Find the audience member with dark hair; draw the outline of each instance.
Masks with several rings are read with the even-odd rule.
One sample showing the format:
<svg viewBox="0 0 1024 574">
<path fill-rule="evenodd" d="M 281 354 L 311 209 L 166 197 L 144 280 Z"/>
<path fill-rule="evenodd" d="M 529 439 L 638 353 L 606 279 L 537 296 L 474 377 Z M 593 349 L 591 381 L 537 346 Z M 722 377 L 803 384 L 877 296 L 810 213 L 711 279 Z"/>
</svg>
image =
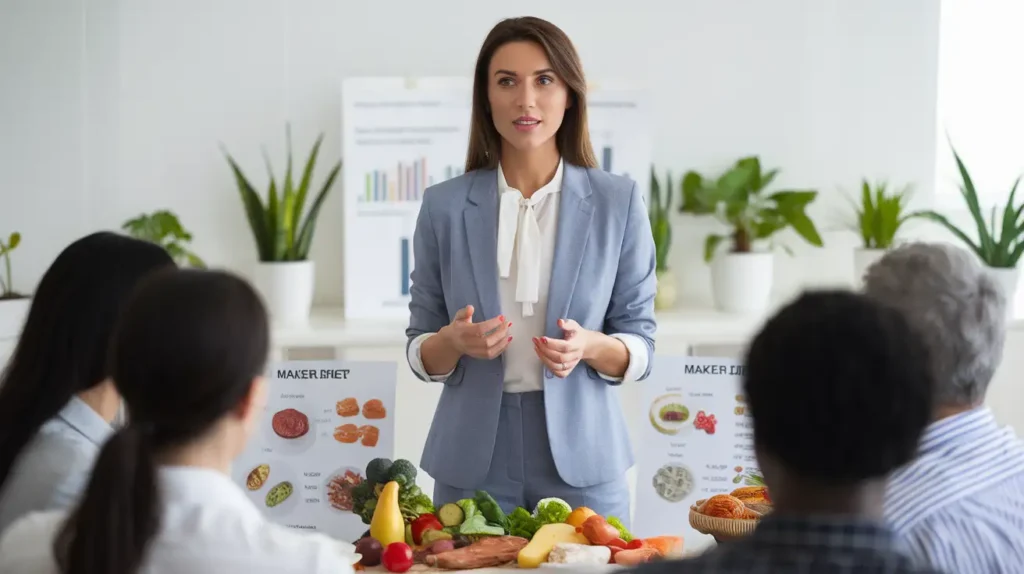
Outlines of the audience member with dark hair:
<svg viewBox="0 0 1024 574">
<path fill-rule="evenodd" d="M 353 572 L 354 546 L 316 533 L 307 533 L 270 523 L 228 474 L 232 460 L 239 455 L 265 410 L 266 388 L 264 373 L 269 344 L 268 318 L 259 296 L 245 281 L 223 272 L 184 270 L 156 274 L 143 283 L 126 307 L 111 348 L 111 374 L 128 407 L 129 423 L 113 435 L 102 450 L 80 504 L 69 516 L 62 512 L 34 513 L 13 524 L 0 541 L 0 572 L 59 572 L 63 574 L 119 574 L 184 572 L 313 573 L 345 574 Z"/>
<path fill-rule="evenodd" d="M 171 258 L 161 246 L 109 232 L 97 232 L 77 240 L 63 250 L 48 269 L 36 289 L 20 338 L 0 381 L 0 531 L 29 511 L 69 508 L 77 501 L 103 442 L 109 437 L 121 400 L 110 378 L 106 363 L 106 353 L 113 327 L 126 296 L 144 276 L 157 269 L 174 266 Z"/>
<path fill-rule="evenodd" d="M 910 555 L 919 563 L 956 573 L 1014 574 L 1024 572 L 1024 444 L 1012 428 L 1000 426 L 985 402 L 986 391 L 1001 361 L 1006 333 L 1006 297 L 992 276 L 971 252 L 953 245 L 916 243 L 894 249 L 868 269 L 865 278 L 866 295 L 899 309 L 925 336 L 937 382 L 935 407 L 915 460 L 891 477 L 886 504 L 887 519 Z"/>
<path fill-rule="evenodd" d="M 774 507 L 750 536 L 722 545 L 694 559 L 645 565 L 638 570 L 644 574 L 785 572 L 789 574 L 894 573 L 933 572 L 915 569 L 909 558 L 898 552 L 893 535 L 883 523 L 883 500 L 887 475 L 911 459 L 930 414 L 933 379 L 924 343 L 899 312 L 852 292 L 823 291 L 803 294 L 769 320 L 751 344 L 747 354 L 744 389 L 754 422 L 755 449 Z"/>
</svg>

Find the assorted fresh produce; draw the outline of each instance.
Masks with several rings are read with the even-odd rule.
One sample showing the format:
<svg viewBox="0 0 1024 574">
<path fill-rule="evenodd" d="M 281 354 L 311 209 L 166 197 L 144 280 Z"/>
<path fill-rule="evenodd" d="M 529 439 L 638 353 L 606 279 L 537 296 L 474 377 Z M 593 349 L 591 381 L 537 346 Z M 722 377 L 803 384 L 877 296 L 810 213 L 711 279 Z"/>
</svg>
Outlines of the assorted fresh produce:
<svg viewBox="0 0 1024 574">
<path fill-rule="evenodd" d="M 381 565 L 390 572 L 404 573 L 417 563 L 443 569 L 464 570 L 515 563 L 521 568 L 536 568 L 546 563 L 634 565 L 658 559 L 681 557 L 683 544 L 682 538 L 668 536 L 643 539 L 635 539 L 618 518 L 601 516 L 587 507 L 572 508 L 565 500 L 553 498 L 542 499 L 532 511 L 519 506 L 507 515 L 491 495 L 479 489 L 472 497 L 445 504 L 435 510 L 430 500 L 415 486 L 416 467 L 405 460 L 374 459 L 366 468 L 366 490 L 354 493 L 355 511 L 371 526 L 356 546 L 362 568 Z"/>
</svg>

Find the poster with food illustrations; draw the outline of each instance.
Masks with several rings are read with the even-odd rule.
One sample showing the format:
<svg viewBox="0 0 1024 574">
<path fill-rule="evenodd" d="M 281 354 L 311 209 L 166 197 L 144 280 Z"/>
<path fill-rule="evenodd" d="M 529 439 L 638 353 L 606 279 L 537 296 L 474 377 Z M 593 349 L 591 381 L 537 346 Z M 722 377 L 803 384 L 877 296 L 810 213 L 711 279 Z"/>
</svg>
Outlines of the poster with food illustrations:
<svg viewBox="0 0 1024 574">
<path fill-rule="evenodd" d="M 689 549 L 713 542 L 712 537 L 700 533 L 691 526 L 689 516 L 692 507 L 718 494 L 730 494 L 743 487 L 763 485 L 753 448 L 753 427 L 742 392 L 742 363 L 736 360 L 699 357 L 659 357 L 656 367 L 643 385 L 643 420 L 636 443 L 637 492 L 634 531 L 637 536 L 682 535 Z"/>
<path fill-rule="evenodd" d="M 274 522 L 299 529 L 317 531 L 348 541 L 356 540 L 367 528 L 353 511 L 352 489 L 363 481 L 367 463 L 376 458 L 394 458 L 395 400 L 398 365 L 393 362 L 293 361 L 272 364 L 269 369 L 266 410 L 251 435 L 246 451 L 235 460 L 232 467 L 232 477 L 248 494 L 253 502 Z"/>
</svg>

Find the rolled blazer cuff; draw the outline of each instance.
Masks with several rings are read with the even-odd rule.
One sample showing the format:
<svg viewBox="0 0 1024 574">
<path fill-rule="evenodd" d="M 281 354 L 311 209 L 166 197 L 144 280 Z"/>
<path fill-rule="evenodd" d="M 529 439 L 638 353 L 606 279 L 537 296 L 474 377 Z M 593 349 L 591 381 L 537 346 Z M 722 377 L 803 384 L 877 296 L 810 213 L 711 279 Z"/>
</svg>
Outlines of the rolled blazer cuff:
<svg viewBox="0 0 1024 574">
<path fill-rule="evenodd" d="M 427 339 L 436 333 L 424 333 L 412 339 L 408 346 L 407 355 L 407 359 L 411 368 L 418 377 L 424 381 L 439 382 L 444 382 L 454 373 L 454 369 L 448 373 L 443 375 L 429 375 L 426 371 L 422 361 L 420 350 L 422 343 Z"/>
<path fill-rule="evenodd" d="M 599 372 L 598 375 L 603 379 L 609 382 L 618 384 L 635 382 L 639 380 L 647 370 L 649 361 L 648 352 L 648 347 L 644 339 L 636 335 L 627 333 L 618 333 L 609 335 L 625 343 L 629 357 L 629 362 L 627 368 L 622 377 L 611 377 Z"/>
</svg>

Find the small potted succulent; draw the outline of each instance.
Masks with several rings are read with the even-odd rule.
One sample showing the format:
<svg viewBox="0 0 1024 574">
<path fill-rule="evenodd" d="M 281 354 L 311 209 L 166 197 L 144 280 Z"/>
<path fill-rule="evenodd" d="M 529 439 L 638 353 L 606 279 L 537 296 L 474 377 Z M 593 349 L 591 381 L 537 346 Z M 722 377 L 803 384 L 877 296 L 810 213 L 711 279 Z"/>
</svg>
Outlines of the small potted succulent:
<svg viewBox="0 0 1024 574">
<path fill-rule="evenodd" d="M 868 267 L 883 256 L 893 245 L 900 228 L 910 217 L 906 210 L 911 188 L 907 186 L 893 190 L 884 181 L 873 185 L 864 179 L 861 184 L 861 198 L 859 204 L 852 201 L 856 214 L 856 223 L 854 228 L 860 236 L 862 245 L 854 250 L 853 257 L 855 283 L 860 283 Z"/>
<path fill-rule="evenodd" d="M 21 233 L 14 232 L 4 239 L 0 239 L 0 257 L 3 263 L 0 273 L 0 340 L 17 338 L 19 334 L 31 301 L 30 297 L 16 290 L 13 281 L 11 255 L 21 243 Z"/>
</svg>

